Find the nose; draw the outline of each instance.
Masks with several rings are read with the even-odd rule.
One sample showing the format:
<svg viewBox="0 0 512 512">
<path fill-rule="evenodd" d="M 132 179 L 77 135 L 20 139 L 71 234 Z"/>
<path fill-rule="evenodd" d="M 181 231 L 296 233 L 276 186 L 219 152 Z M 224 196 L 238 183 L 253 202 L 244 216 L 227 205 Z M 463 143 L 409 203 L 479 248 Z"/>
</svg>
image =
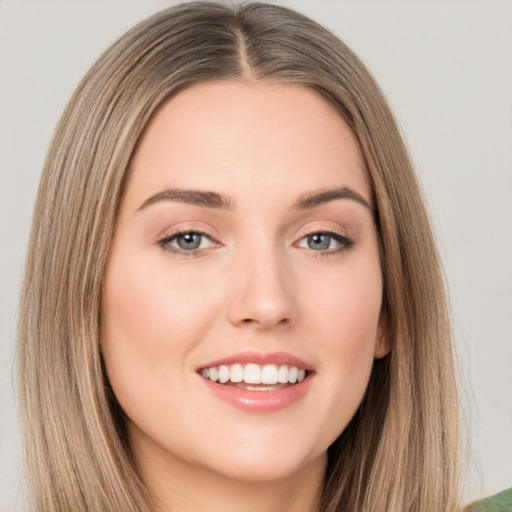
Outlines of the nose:
<svg viewBox="0 0 512 512">
<path fill-rule="evenodd" d="M 285 327 L 295 323 L 297 315 L 297 297 L 294 289 L 292 272 L 287 263 L 285 255 L 276 250 L 262 251 L 260 246 L 259 251 L 247 252 L 239 257 L 238 261 L 234 264 L 230 289 L 229 319 L 231 323 L 239 327 L 251 328 L 259 330 L 266 330 Z"/>
</svg>

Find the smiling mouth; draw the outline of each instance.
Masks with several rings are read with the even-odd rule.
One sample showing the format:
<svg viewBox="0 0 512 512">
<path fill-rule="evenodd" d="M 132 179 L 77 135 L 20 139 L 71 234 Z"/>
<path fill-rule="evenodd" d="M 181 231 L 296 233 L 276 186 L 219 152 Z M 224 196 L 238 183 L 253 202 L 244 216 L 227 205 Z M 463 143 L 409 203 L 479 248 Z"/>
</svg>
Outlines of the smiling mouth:
<svg viewBox="0 0 512 512">
<path fill-rule="evenodd" d="M 276 365 L 272 364 L 262 365 L 251 363 L 243 365 L 244 364 L 237 364 L 214 366 L 200 369 L 199 373 L 202 377 L 215 383 L 227 386 L 232 386 L 250 391 L 270 391 L 282 389 L 292 386 L 301 382 L 307 377 L 309 372 L 305 369 L 289 365 Z"/>
</svg>

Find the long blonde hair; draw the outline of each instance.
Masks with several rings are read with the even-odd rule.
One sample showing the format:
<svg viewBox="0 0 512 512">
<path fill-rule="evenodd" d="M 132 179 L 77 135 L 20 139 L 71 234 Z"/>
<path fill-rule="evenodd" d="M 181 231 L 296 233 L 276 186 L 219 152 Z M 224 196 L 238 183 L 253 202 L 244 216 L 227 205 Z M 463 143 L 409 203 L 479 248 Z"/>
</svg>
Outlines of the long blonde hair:
<svg viewBox="0 0 512 512">
<path fill-rule="evenodd" d="M 135 467 L 124 427 L 124 416 L 109 386 L 99 350 L 102 281 L 125 174 L 138 141 L 150 118 L 167 99 L 192 83 L 209 80 L 262 80 L 303 85 L 316 91 L 336 109 L 357 136 L 373 194 L 384 281 L 383 311 L 390 354 L 376 362 L 364 400 L 351 423 L 330 448 L 321 512 L 347 511 L 368 512 L 431 512 L 459 510 L 458 410 L 451 335 L 441 270 L 428 219 L 407 152 L 387 103 L 368 71 L 348 47 L 320 25 L 286 8 L 256 2 L 231 6 L 206 2 L 194 2 L 165 9 L 133 28 L 103 54 L 80 83 L 58 124 L 45 164 L 35 208 L 19 317 L 19 365 L 21 408 L 23 416 L 27 466 L 37 511 L 57 511 L 154 510 Z"/>
</svg>

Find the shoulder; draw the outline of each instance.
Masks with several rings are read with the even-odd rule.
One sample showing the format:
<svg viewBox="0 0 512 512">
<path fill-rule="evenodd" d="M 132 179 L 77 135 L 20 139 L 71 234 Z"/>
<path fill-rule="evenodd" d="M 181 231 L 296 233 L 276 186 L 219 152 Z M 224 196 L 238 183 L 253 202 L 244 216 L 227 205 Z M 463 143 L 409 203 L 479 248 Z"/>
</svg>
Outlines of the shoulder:
<svg viewBox="0 0 512 512">
<path fill-rule="evenodd" d="M 473 503 L 466 508 L 464 512 L 512 512 L 512 488 L 511 488 L 498 494 Z"/>
</svg>

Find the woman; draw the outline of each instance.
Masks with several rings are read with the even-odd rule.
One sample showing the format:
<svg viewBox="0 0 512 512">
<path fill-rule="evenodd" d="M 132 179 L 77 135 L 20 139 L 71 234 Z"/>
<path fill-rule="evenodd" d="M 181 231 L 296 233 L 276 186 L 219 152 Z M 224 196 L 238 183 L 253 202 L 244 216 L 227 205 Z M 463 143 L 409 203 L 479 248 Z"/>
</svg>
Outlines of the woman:
<svg viewBox="0 0 512 512">
<path fill-rule="evenodd" d="M 279 510 L 459 510 L 457 405 L 450 331 L 437 255 L 420 195 L 403 143 L 385 101 L 370 75 L 347 47 L 322 28 L 296 13 L 275 6 L 252 4 L 232 8 L 201 2 L 164 10 L 127 33 L 102 56 L 80 84 L 60 122 L 49 153 L 36 206 L 20 315 L 20 377 L 28 462 L 38 510 L 185 510 L 227 508 Z"/>
</svg>

